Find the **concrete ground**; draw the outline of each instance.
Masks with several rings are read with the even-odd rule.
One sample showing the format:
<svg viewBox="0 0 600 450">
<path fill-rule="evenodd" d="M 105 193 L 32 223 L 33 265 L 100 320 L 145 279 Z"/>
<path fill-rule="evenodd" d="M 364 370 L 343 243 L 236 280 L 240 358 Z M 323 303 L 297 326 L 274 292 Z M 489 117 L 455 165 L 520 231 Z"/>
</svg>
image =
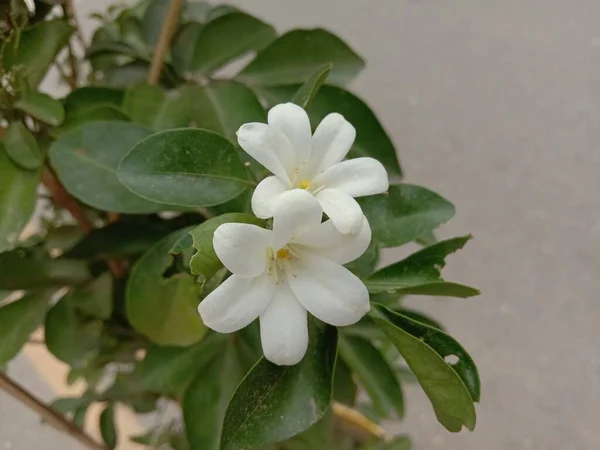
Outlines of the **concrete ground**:
<svg viewBox="0 0 600 450">
<path fill-rule="evenodd" d="M 448 434 L 436 421 L 424 395 L 416 386 L 408 390 L 407 420 L 394 428 L 413 434 L 416 450 L 597 450 L 600 434 L 597 422 L 600 399 L 600 279 L 600 202 L 598 194 L 600 169 L 600 5 L 597 0 L 500 0 L 350 0 L 239 0 L 237 4 L 280 28 L 325 26 L 338 34 L 369 62 L 366 69 L 352 86 L 375 110 L 397 146 L 408 181 L 430 187 L 457 204 L 457 217 L 439 231 L 441 238 L 470 233 L 476 238 L 451 260 L 445 272 L 446 278 L 480 287 L 483 295 L 469 300 L 413 298 L 411 304 L 439 318 L 472 355 L 480 368 L 483 390 L 475 433 Z M 11 440 L 12 448 L 46 450 L 78 448 L 40 425 L 30 414 L 0 395 L 0 441 Z M 33 373 L 25 370 L 25 360 L 11 367 L 33 389 L 45 390 Z"/>
</svg>

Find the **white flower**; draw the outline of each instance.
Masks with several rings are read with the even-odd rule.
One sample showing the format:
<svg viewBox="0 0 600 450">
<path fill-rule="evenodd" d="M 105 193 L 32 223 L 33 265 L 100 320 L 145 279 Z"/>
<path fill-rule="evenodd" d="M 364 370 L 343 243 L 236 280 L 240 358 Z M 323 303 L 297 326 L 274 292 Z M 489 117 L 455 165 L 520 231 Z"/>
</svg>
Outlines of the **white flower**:
<svg viewBox="0 0 600 450">
<path fill-rule="evenodd" d="M 372 233 L 363 215 L 360 230 L 354 235 L 343 235 L 328 221 L 321 223 L 322 209 L 312 196 L 305 191 L 296 189 L 282 194 L 282 201 L 274 213 L 272 231 L 250 224 L 226 223 L 218 227 L 213 238 L 214 249 L 222 262 L 233 274 L 201 302 L 198 309 L 204 323 L 215 331 L 227 333 L 242 329 L 259 316 L 262 347 L 266 358 L 277 365 L 294 365 L 303 358 L 308 345 L 307 311 L 322 321 L 335 326 L 345 326 L 356 322 L 370 309 L 368 292 L 363 282 L 342 265 L 359 257 L 369 245 Z"/>
<path fill-rule="evenodd" d="M 380 162 L 373 158 L 363 157 L 343 161 L 354 142 L 356 132 L 353 126 L 340 114 L 332 113 L 325 117 L 312 135 L 309 119 L 305 111 L 297 105 L 287 103 L 274 106 L 268 113 L 268 124 L 250 123 L 242 125 L 237 132 L 239 145 L 253 158 L 274 174 L 259 183 L 252 197 L 252 208 L 256 216 L 265 219 L 272 217 L 282 193 L 288 190 L 300 188 L 312 193 L 338 230 L 345 234 L 357 232 L 361 227 L 363 215 L 359 204 L 352 198 L 382 193 L 388 189 L 389 183 L 386 171 Z"/>
</svg>

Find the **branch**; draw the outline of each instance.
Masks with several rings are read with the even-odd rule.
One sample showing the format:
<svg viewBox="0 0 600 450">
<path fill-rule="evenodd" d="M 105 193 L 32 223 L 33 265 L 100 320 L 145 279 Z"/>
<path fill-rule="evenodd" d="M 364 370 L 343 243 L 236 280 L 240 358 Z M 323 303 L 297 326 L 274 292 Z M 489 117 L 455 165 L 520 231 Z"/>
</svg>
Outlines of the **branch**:
<svg viewBox="0 0 600 450">
<path fill-rule="evenodd" d="M 370 420 L 358 411 L 341 403 L 334 401 L 332 405 L 333 414 L 349 426 L 360 430 L 385 441 L 389 441 L 390 438 L 385 429 Z"/>
<path fill-rule="evenodd" d="M 182 0 L 171 0 L 171 3 L 163 23 L 160 36 L 155 51 L 151 64 L 147 80 L 148 85 L 154 85 L 158 84 L 166 55 L 168 51 L 170 42 L 173 36 L 177 23 L 180 10 L 182 6 Z"/>
<path fill-rule="evenodd" d="M 72 421 L 67 419 L 61 414 L 42 402 L 29 392 L 16 383 L 4 373 L 0 371 L 0 388 L 17 400 L 40 415 L 47 423 L 59 431 L 66 433 L 78 441 L 88 449 L 93 450 L 108 450 L 105 446 L 97 442 L 88 435 Z"/>
</svg>

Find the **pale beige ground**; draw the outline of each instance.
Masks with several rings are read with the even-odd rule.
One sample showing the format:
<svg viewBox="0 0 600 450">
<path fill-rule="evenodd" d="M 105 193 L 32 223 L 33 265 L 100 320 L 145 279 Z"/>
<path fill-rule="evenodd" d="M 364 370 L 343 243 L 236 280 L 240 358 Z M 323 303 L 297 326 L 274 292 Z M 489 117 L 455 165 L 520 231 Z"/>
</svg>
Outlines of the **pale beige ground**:
<svg viewBox="0 0 600 450">
<path fill-rule="evenodd" d="M 377 112 L 396 143 L 409 181 L 429 186 L 457 203 L 458 216 L 439 233 L 444 237 L 473 232 L 475 239 L 465 251 L 453 258 L 446 272 L 447 278 L 479 286 L 484 295 L 470 300 L 439 300 L 415 299 L 412 303 L 441 319 L 478 361 L 483 382 L 483 395 L 476 432 L 450 435 L 437 424 L 423 394 L 415 388 L 408 391 L 408 419 L 396 428 L 413 433 L 417 450 L 593 450 L 599 448 L 598 408 L 600 404 L 600 280 L 600 201 L 598 196 L 600 163 L 600 2 L 593 0 L 248 0 L 237 4 L 286 30 L 294 26 L 327 26 L 350 43 L 370 64 L 353 86 Z M 22 450 L 77 449 L 70 442 L 41 426 L 33 416 L 0 395 L 0 447 Z M 10 368 L 24 383 L 50 398 L 49 385 L 41 381 L 24 358 Z"/>
</svg>

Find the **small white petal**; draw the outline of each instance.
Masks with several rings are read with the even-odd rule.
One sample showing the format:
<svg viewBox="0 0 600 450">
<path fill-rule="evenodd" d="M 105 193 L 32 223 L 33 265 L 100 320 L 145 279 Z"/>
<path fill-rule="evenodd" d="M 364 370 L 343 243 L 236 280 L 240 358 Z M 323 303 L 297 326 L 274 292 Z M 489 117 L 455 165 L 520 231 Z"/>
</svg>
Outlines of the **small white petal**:
<svg viewBox="0 0 600 450">
<path fill-rule="evenodd" d="M 386 170 L 378 160 L 368 157 L 362 157 L 344 161 L 331 166 L 313 179 L 313 183 L 317 185 L 323 185 L 330 189 L 334 189 L 339 190 L 353 197 L 357 197 L 378 194 L 388 191 L 389 182 Z"/>
<path fill-rule="evenodd" d="M 277 176 L 272 176 L 264 179 L 258 184 L 252 196 L 251 202 L 253 211 L 256 216 L 263 219 L 267 219 L 273 217 L 274 210 L 283 192 L 286 191 L 286 187 Z"/>
<path fill-rule="evenodd" d="M 341 162 L 349 151 L 355 139 L 356 133 L 355 128 L 341 115 L 337 113 L 331 113 L 324 118 L 318 126 L 312 138 L 312 149 L 307 171 L 306 173 L 314 177 L 327 168 L 332 165 Z"/>
<path fill-rule="evenodd" d="M 303 250 L 299 255 L 299 260 L 289 261 L 286 267 L 286 277 L 294 294 L 300 303 L 313 315 L 324 322 L 336 326 L 345 326 L 355 323 L 368 312 L 370 308 L 368 291 L 363 282 L 343 266 L 324 257 Z"/>
<path fill-rule="evenodd" d="M 264 311 L 272 300 L 275 289 L 275 284 L 269 277 L 265 276 L 254 278 L 249 278 L 232 275 L 207 296 L 198 307 L 199 313 L 205 325 L 214 330 L 221 333 L 228 333 L 236 331 L 248 325 Z"/>
<path fill-rule="evenodd" d="M 255 277 L 264 273 L 267 265 L 267 249 L 270 245 L 272 238 L 272 232 L 252 224 L 236 223 L 225 223 L 216 228 L 213 238 L 213 244 L 215 252 L 225 267 L 234 274 L 247 277 Z"/>
<path fill-rule="evenodd" d="M 240 147 L 271 172 L 287 182 L 290 183 L 289 173 L 293 173 L 295 166 L 295 159 L 294 150 L 289 140 L 281 131 L 266 124 L 260 123 L 248 123 L 241 126 L 236 133 Z"/>
<path fill-rule="evenodd" d="M 316 194 L 315 196 L 321 205 L 325 214 L 327 214 L 337 229 L 344 234 L 354 234 L 358 232 L 362 226 L 363 214 L 359 204 L 349 195 L 341 191 L 333 189 L 324 189 Z"/>
<path fill-rule="evenodd" d="M 294 365 L 301 361 L 306 352 L 308 344 L 307 310 L 297 301 L 286 282 L 279 284 L 271 302 L 267 308 L 260 316 L 260 332 L 263 351 L 266 359 L 277 365 Z"/>
<path fill-rule="evenodd" d="M 298 189 L 293 189 L 285 192 L 281 195 L 273 215 L 273 237 L 272 246 L 274 250 L 278 250 L 289 242 L 297 231 L 301 235 L 305 229 L 310 229 L 316 227 L 321 221 L 323 212 L 319 203 L 313 195 L 304 190 Z"/>
<path fill-rule="evenodd" d="M 371 230 L 367 219 L 363 216 L 362 224 L 360 230 L 355 234 L 343 234 L 338 231 L 330 220 L 329 220 L 310 230 L 299 237 L 295 236 L 292 243 L 296 245 L 300 245 L 304 247 L 309 251 L 323 256 L 340 264 L 346 264 L 358 258 L 365 252 L 369 245 L 371 240 Z"/>
<path fill-rule="evenodd" d="M 295 168 L 298 168 L 307 163 L 310 156 L 311 148 L 311 128 L 308 116 L 304 109 L 299 106 L 292 103 L 287 103 L 274 106 L 268 113 L 268 124 L 273 127 L 276 128 L 286 135 L 294 148 L 295 156 Z"/>
</svg>

